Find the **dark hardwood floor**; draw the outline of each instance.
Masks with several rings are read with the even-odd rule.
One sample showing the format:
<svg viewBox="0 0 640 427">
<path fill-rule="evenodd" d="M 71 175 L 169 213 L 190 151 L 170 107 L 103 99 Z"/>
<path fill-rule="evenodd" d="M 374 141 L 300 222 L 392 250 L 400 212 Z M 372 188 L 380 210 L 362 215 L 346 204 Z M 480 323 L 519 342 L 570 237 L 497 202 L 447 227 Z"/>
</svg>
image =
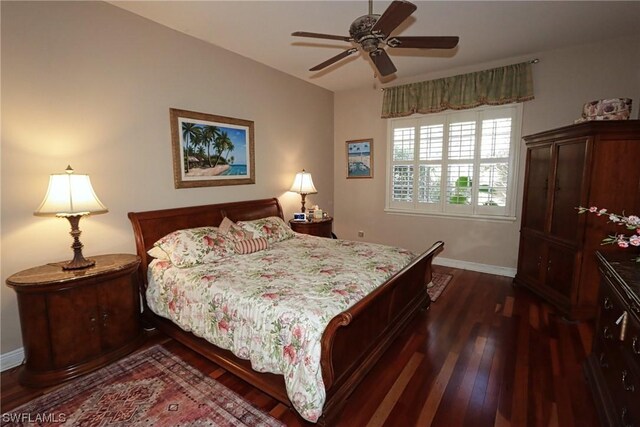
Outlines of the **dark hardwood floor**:
<svg viewBox="0 0 640 427">
<path fill-rule="evenodd" d="M 436 271 L 453 273 L 453 279 L 441 297 L 414 321 L 409 330 L 397 339 L 372 372 L 351 396 L 337 427 L 414 426 L 539 426 L 586 427 L 599 425 L 596 410 L 582 372 L 582 363 L 590 349 L 593 330 L 592 323 L 566 321 L 557 314 L 554 309 L 526 290 L 512 287 L 510 278 L 437 266 Z M 148 338 L 146 346 L 160 343 L 195 367 L 206 373 L 289 426 L 312 426 L 283 405 L 177 343 L 157 335 Z M 1 373 L 1 408 L 5 412 L 50 390 L 27 389 L 17 384 L 17 368 Z"/>
</svg>

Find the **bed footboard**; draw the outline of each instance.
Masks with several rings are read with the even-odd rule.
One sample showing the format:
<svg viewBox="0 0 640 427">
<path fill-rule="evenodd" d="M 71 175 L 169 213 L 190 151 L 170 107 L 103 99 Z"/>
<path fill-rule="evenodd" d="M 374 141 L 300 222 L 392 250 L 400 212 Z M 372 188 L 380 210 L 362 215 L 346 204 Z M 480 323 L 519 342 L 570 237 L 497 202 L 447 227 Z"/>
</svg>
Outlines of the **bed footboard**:
<svg viewBox="0 0 640 427">
<path fill-rule="evenodd" d="M 328 394 L 323 413 L 325 425 L 333 425 L 334 417 L 339 414 L 348 397 L 399 334 L 420 310 L 428 307 L 430 303 L 426 287 L 431 280 L 433 258 L 444 249 L 444 243 L 439 241 L 372 293 L 349 309 L 334 317 L 323 334 L 322 343 L 322 362 L 323 380 Z"/>
</svg>

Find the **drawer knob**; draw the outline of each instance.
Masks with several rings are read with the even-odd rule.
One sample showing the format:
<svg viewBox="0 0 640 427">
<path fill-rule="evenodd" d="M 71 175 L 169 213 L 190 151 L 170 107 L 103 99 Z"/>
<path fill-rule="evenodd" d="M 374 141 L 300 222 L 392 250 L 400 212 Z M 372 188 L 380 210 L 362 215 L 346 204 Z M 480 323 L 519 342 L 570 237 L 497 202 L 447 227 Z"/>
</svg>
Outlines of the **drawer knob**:
<svg viewBox="0 0 640 427">
<path fill-rule="evenodd" d="M 610 299 L 609 297 L 605 297 L 604 300 L 604 308 L 607 310 L 609 310 L 613 308 L 613 304 Z"/>
<path fill-rule="evenodd" d="M 604 338 L 608 340 L 612 340 L 613 338 L 613 334 L 610 332 L 609 327 L 610 326 L 605 326 L 603 330 L 603 334 Z"/>
<path fill-rule="evenodd" d="M 634 336 L 632 340 L 632 346 L 631 344 L 632 350 L 636 355 L 640 355 L 640 340 L 638 336 Z"/>
<path fill-rule="evenodd" d="M 91 315 L 89 319 L 90 323 L 90 331 L 93 332 L 96 330 L 96 322 L 97 320 L 95 316 L 93 315 Z"/>
<path fill-rule="evenodd" d="M 622 382 L 623 386 L 626 391 L 634 392 L 635 391 L 635 387 L 634 384 L 630 383 L 627 382 L 628 372 L 625 370 L 623 370 L 622 373 Z"/>
</svg>

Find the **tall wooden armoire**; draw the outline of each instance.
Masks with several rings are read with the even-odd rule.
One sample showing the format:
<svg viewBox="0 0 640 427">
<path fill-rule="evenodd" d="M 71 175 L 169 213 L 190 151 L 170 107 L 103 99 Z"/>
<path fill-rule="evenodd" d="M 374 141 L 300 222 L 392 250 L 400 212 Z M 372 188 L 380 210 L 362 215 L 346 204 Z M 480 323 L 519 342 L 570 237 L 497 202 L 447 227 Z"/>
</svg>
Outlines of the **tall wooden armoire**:
<svg viewBox="0 0 640 427">
<path fill-rule="evenodd" d="M 527 151 L 519 255 L 515 284 L 527 287 L 554 305 L 569 319 L 585 319 L 594 317 L 597 312 L 599 277 L 595 251 L 628 251 L 630 258 L 638 254 L 637 248 L 623 249 L 613 245 L 601 246 L 602 239 L 611 234 L 629 233 L 626 228 L 608 222 L 608 219 L 591 214 L 578 215 L 577 206 L 605 208 L 614 213 L 640 215 L 640 120 L 619 121 L 591 121 L 564 127 L 524 137 Z"/>
</svg>

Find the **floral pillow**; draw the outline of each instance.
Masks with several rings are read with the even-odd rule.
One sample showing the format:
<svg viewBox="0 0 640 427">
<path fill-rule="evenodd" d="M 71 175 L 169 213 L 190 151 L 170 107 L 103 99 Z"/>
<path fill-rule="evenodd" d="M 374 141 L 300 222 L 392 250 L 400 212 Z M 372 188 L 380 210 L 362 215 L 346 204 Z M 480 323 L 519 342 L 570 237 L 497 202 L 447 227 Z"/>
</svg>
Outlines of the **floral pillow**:
<svg viewBox="0 0 640 427">
<path fill-rule="evenodd" d="M 245 240 L 246 239 L 250 239 L 253 237 L 252 233 L 245 231 L 239 226 L 227 217 L 224 217 L 218 228 L 222 234 L 231 237 L 237 241 Z"/>
<path fill-rule="evenodd" d="M 148 250 L 147 253 L 150 256 L 156 259 L 163 260 L 169 260 L 169 257 L 166 252 L 159 247 L 158 246 L 154 246 Z"/>
<path fill-rule="evenodd" d="M 179 230 L 170 233 L 159 240 L 153 245 L 165 251 L 173 265 L 180 267 L 190 267 L 198 264 L 214 262 L 232 255 L 235 253 L 235 241 L 232 237 L 222 234 L 217 227 L 201 227 L 189 229 Z"/>
<path fill-rule="evenodd" d="M 296 235 L 287 225 L 282 218 L 275 216 L 249 221 L 239 221 L 235 223 L 245 231 L 253 233 L 253 238 L 266 238 L 270 244 L 292 238 Z"/>
</svg>

